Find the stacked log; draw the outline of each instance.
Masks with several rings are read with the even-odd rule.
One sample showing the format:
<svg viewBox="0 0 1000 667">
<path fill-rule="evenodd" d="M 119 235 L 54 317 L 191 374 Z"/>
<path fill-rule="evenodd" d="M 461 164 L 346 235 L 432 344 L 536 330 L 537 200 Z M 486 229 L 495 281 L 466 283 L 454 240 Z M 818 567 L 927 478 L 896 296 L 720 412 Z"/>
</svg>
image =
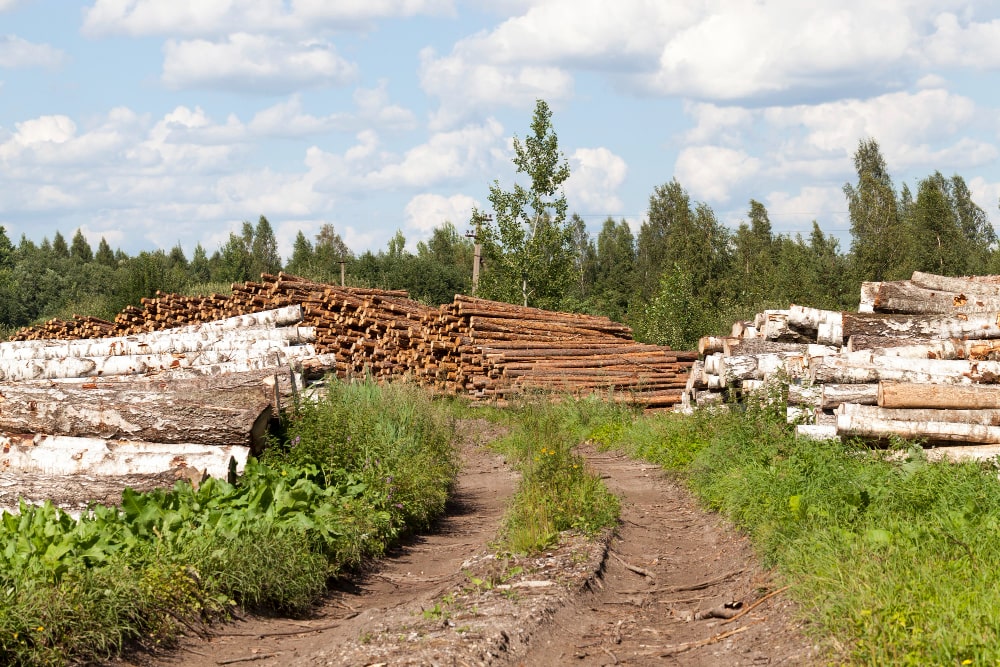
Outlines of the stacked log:
<svg viewBox="0 0 1000 667">
<path fill-rule="evenodd" d="M 309 332 L 315 355 L 333 354 L 336 358 L 335 372 L 342 378 L 369 376 L 379 379 L 406 378 L 444 393 L 467 395 L 475 399 L 502 401 L 526 391 L 545 390 L 578 393 L 603 392 L 618 400 L 634 402 L 652 408 L 669 407 L 679 403 L 695 353 L 634 342 L 629 328 L 608 318 L 530 308 L 459 295 L 449 304 L 434 308 L 408 298 L 406 291 L 333 286 L 282 273 L 262 276 L 260 282 L 235 283 L 229 296 L 192 297 L 161 293 L 142 302 L 142 308 L 128 307 L 115 318 L 111 335 L 127 336 L 294 306 L 302 310 L 301 329 Z M 20 330 L 12 339 L 90 338 L 89 331 L 78 325 L 78 318 L 68 322 L 51 321 L 41 327 Z M 174 359 L 137 359 L 148 368 L 157 368 Z"/>
<path fill-rule="evenodd" d="M 788 418 L 804 437 L 853 437 L 880 443 L 891 438 L 918 439 L 930 446 L 942 446 L 931 458 L 982 458 L 1000 453 L 1000 275 L 957 278 L 915 272 L 910 280 L 862 284 L 859 313 L 824 311 L 797 306 L 758 314 L 753 322 L 736 322 L 729 336 L 704 337 L 698 345 L 702 358 L 693 367 L 683 401 L 685 406 L 712 405 L 733 401 L 754 390 L 765 389 L 786 401 Z"/>
</svg>

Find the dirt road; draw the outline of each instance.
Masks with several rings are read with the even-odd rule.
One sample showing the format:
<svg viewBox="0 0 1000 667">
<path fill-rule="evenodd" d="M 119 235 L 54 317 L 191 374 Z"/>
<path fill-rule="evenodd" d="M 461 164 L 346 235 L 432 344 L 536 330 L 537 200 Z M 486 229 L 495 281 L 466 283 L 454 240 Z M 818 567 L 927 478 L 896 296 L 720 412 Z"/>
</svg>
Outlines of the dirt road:
<svg viewBox="0 0 1000 667">
<path fill-rule="evenodd" d="M 553 551 L 530 558 L 496 558 L 490 545 L 517 479 L 501 458 L 480 446 L 491 434 L 486 423 L 466 424 L 468 439 L 463 451 L 464 464 L 452 502 L 433 532 L 411 539 L 388 555 L 376 568 L 329 595 L 308 619 L 253 618 L 218 628 L 210 639 L 188 638 L 170 656 L 133 656 L 126 665 L 211 667 L 230 664 L 298 666 L 341 665 L 808 665 L 817 661 L 815 650 L 796 622 L 793 606 L 779 591 L 769 575 L 758 566 L 747 541 L 716 516 L 700 510 L 688 493 L 654 466 L 583 447 L 590 464 L 623 500 L 622 524 L 616 533 L 595 541 L 574 537 Z"/>
</svg>

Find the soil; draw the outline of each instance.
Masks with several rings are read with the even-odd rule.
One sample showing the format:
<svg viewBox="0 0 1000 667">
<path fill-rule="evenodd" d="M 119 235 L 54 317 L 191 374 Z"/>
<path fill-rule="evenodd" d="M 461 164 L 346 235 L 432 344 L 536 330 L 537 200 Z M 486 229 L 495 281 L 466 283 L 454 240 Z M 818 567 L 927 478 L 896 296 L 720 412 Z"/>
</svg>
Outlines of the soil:
<svg viewBox="0 0 1000 667">
<path fill-rule="evenodd" d="M 808 638 L 798 610 L 755 557 L 746 539 L 716 515 L 703 511 L 685 489 L 654 466 L 584 446 L 580 450 L 610 488 L 622 498 L 622 521 L 617 530 L 591 539 L 566 533 L 557 548 L 533 557 L 499 557 L 491 546 L 517 478 L 501 457 L 482 446 L 497 433 L 486 421 L 470 420 L 464 423 L 463 467 L 446 513 L 429 533 L 411 538 L 331 593 L 306 619 L 254 617 L 211 629 L 209 637 L 184 637 L 178 647 L 166 655 L 134 655 L 116 664 L 147 667 L 242 665 L 320 666 L 443 665 L 805 665 L 821 663 L 821 650 Z"/>
</svg>

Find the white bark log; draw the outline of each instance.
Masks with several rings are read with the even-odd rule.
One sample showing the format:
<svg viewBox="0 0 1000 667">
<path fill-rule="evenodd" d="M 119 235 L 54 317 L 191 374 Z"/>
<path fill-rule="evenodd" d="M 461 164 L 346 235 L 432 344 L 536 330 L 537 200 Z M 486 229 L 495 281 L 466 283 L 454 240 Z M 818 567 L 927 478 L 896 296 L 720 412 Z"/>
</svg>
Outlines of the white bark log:
<svg viewBox="0 0 1000 667">
<path fill-rule="evenodd" d="M 796 426 L 795 432 L 797 437 L 813 440 L 822 441 L 838 439 L 837 428 L 835 425 L 821 424 L 808 425 L 805 424 Z"/>
<path fill-rule="evenodd" d="M 881 283 L 879 282 L 862 282 L 860 296 L 859 312 L 864 313 L 870 313 L 874 312 L 874 305 L 877 297 L 878 289 Z"/>
<path fill-rule="evenodd" d="M 1000 454 L 1000 445 L 972 445 L 968 446 L 958 445 L 949 446 L 925 448 L 924 453 L 928 461 L 935 462 L 946 461 L 954 463 L 987 461 L 996 459 Z"/>
<path fill-rule="evenodd" d="M 1000 283 L 965 278 L 949 277 L 916 271 L 911 275 L 911 282 L 920 287 L 933 290 L 939 290 L 960 293 L 972 293 L 976 294 L 1000 296 Z"/>
<path fill-rule="evenodd" d="M 797 405 L 813 407 L 821 404 L 823 387 L 822 385 L 812 385 L 790 384 L 788 387 L 787 402 L 791 405 Z"/>
<path fill-rule="evenodd" d="M 169 371 L 177 369 L 208 368 L 225 364 L 241 364 L 252 370 L 270 366 L 285 366 L 295 361 L 317 356 L 313 345 L 291 347 L 273 348 L 262 351 L 214 351 L 210 350 L 184 354 L 111 356 L 105 357 L 71 357 L 60 359 L 24 360 L 0 358 L 0 381 L 9 382 L 28 380 L 63 378 L 99 377 L 123 375 L 137 375 Z"/>
<path fill-rule="evenodd" d="M 60 384 L 46 387 L 36 384 L 0 384 L 0 431 L 114 439 L 125 439 L 164 443 L 192 443 L 215 446 L 249 446 L 262 451 L 271 409 L 272 396 L 262 383 L 256 387 L 221 390 L 208 384 L 205 388 L 183 391 L 118 388 L 113 387 L 85 389 L 80 385 Z"/>
<path fill-rule="evenodd" d="M 842 355 L 819 358 L 811 370 L 813 382 L 821 383 L 870 384 L 885 380 L 958 384 L 978 383 L 993 384 L 1000 382 L 1000 362 L 955 360 L 913 359 L 902 357 L 872 355 L 866 364 L 863 353 L 848 353 L 855 357 Z"/>
<path fill-rule="evenodd" d="M 866 405 L 875 405 L 877 401 L 879 384 L 841 384 L 831 383 L 822 385 L 822 397 L 818 405 L 823 409 L 834 409 L 845 403 L 850 403 Z"/>
<path fill-rule="evenodd" d="M 868 438 L 882 438 L 896 436 L 907 439 L 924 439 L 935 442 L 962 442 L 988 444 L 1000 444 L 1000 427 L 984 423 L 967 423 L 939 420 L 931 413 L 943 413 L 937 416 L 945 417 L 945 413 L 951 413 L 959 411 L 916 411 L 930 418 L 925 420 L 893 419 L 883 418 L 883 414 L 905 414 L 913 411 L 883 411 L 879 408 L 871 406 L 855 406 L 843 404 L 837 418 L 838 433 L 843 436 L 852 436 Z"/>
<path fill-rule="evenodd" d="M 217 447 L 194 444 L 174 443 L 170 444 L 43 435 L 25 436 L 0 433 L 0 469 L 16 472 L 35 472 L 56 475 L 88 474 L 104 476 L 150 474 L 185 468 L 207 471 L 210 476 L 226 479 L 231 459 L 235 459 L 237 470 L 242 470 L 250 453 L 249 447 Z"/>
<path fill-rule="evenodd" d="M 993 339 L 1000 338 L 1000 312 L 961 314 L 950 316 L 938 314 L 926 315 L 908 315 L 843 313 L 843 336 L 879 336 L 889 338 L 938 339 L 959 338 L 982 339 Z"/>
<path fill-rule="evenodd" d="M 171 329 L 154 336 L 134 336 L 96 339 L 31 341 L 37 345 L 14 348 L 5 348 L 0 343 L 0 360 L 27 360 L 57 359 L 69 357 L 93 357 L 188 353 L 210 350 L 220 351 L 233 350 L 259 350 L 315 342 L 315 329 L 311 327 L 284 327 L 276 329 L 255 328 L 228 332 L 177 333 Z"/>
</svg>

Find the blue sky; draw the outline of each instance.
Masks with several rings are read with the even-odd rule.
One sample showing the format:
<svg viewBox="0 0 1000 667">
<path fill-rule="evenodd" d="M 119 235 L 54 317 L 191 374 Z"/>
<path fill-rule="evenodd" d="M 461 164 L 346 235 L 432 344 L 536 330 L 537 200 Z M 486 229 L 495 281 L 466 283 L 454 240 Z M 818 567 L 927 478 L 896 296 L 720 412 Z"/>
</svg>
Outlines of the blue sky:
<svg viewBox="0 0 1000 667">
<path fill-rule="evenodd" d="M 489 184 L 513 185 L 510 137 L 525 137 L 538 97 L 552 106 L 554 126 L 573 173 L 565 188 L 571 211 L 582 215 L 594 234 L 608 215 L 640 225 L 654 188 L 676 177 L 694 200 L 709 204 L 726 224 L 739 225 L 752 197 L 766 204 L 777 233 L 809 232 L 813 220 L 850 247 L 843 184 L 854 179 L 852 156 L 861 138 L 878 139 L 898 188 L 938 171 L 963 175 L 980 205 L 997 224 L 1000 193 L 1000 2 L 900 0 L 757 0 L 469 0 L 0 0 L 0 222 L 13 240 L 83 232 L 95 247 L 101 237 L 130 253 L 180 243 L 189 255 L 198 242 L 212 253 L 245 221 L 268 216 L 286 258 L 298 230 L 310 236 L 331 222 L 353 250 L 380 249 L 401 229 L 411 247 L 445 219 L 465 230 L 473 205 L 487 210 Z"/>
</svg>

